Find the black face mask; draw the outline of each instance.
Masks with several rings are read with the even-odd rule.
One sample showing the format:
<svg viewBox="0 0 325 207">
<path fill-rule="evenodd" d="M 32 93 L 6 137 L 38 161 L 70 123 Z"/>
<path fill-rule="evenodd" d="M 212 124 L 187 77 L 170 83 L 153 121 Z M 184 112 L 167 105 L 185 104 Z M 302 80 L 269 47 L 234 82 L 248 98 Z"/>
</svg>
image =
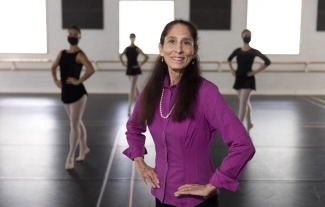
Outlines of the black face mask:
<svg viewBox="0 0 325 207">
<path fill-rule="evenodd" d="M 244 36 L 243 41 L 248 44 L 251 40 L 251 37 L 245 37 Z"/>
<path fill-rule="evenodd" d="M 78 38 L 72 37 L 68 37 L 68 42 L 72 45 L 77 45 L 78 43 Z"/>
</svg>

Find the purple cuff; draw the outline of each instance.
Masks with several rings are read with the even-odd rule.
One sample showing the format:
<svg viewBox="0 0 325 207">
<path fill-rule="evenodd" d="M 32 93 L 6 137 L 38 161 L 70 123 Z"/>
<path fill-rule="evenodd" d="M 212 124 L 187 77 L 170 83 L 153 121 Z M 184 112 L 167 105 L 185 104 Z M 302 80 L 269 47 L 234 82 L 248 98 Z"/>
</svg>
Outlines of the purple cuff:
<svg viewBox="0 0 325 207">
<path fill-rule="evenodd" d="M 134 158 L 139 157 L 144 157 L 145 154 L 147 154 L 147 149 L 143 146 L 141 147 L 130 147 L 123 151 L 123 154 L 127 156 L 128 157 L 133 160 Z"/>
<path fill-rule="evenodd" d="M 232 179 L 226 176 L 219 171 L 219 169 L 218 168 L 210 180 L 210 183 L 214 186 L 218 188 L 221 188 L 234 192 L 236 191 L 239 185 L 239 182 L 238 184 L 237 180 Z"/>
</svg>

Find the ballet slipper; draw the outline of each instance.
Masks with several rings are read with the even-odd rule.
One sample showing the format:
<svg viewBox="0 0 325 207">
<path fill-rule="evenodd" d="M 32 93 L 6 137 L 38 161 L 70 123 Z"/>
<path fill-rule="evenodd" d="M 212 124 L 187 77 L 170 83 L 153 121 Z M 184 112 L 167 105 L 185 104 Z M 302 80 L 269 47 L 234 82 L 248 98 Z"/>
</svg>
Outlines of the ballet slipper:
<svg viewBox="0 0 325 207">
<path fill-rule="evenodd" d="M 84 151 L 80 150 L 79 157 L 76 158 L 76 161 L 83 161 L 84 160 L 86 155 L 90 152 L 90 149 L 88 148 Z"/>
<path fill-rule="evenodd" d="M 68 157 L 66 161 L 65 169 L 68 170 L 70 170 L 74 168 L 74 157 Z"/>
</svg>

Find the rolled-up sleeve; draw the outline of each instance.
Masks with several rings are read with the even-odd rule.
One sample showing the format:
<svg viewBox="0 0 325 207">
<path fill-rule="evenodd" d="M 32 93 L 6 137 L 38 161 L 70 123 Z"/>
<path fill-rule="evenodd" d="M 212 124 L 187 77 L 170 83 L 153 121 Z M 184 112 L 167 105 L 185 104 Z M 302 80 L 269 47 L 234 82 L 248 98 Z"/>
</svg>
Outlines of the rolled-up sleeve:
<svg viewBox="0 0 325 207">
<path fill-rule="evenodd" d="M 243 171 L 244 167 L 253 156 L 254 156 L 255 150 L 254 146 L 245 128 L 231 108 L 228 105 L 216 86 L 212 85 L 207 91 L 207 95 L 205 99 L 205 115 L 210 125 L 214 127 L 220 134 L 224 142 L 228 145 L 229 149 L 228 156 L 224 158 L 220 166 L 216 170 L 210 180 L 211 184 L 218 188 L 223 188 L 233 192 L 235 192 L 239 185 L 238 180 Z"/>
<path fill-rule="evenodd" d="M 136 104 L 134 108 L 133 112 L 126 125 L 127 130 L 125 134 L 126 134 L 126 137 L 129 147 L 123 151 L 123 154 L 133 160 L 134 158 L 139 157 L 145 157 L 143 156 L 148 153 L 145 147 L 145 142 L 146 136 L 145 138 L 144 132 L 146 132 L 146 128 L 145 125 L 142 125 L 137 122 L 137 118 L 140 113 L 142 107 L 141 106 L 141 101 L 142 95 L 140 95 Z"/>
</svg>

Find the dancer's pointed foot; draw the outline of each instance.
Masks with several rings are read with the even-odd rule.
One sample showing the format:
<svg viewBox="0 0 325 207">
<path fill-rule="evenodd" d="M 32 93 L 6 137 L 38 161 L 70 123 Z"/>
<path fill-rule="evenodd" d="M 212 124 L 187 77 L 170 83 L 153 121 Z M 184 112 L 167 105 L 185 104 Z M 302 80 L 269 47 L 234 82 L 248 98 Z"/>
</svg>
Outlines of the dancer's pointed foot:
<svg viewBox="0 0 325 207">
<path fill-rule="evenodd" d="M 65 168 L 66 170 L 70 170 L 74 168 L 74 157 L 68 157 L 66 161 Z"/>
<path fill-rule="evenodd" d="M 76 158 L 76 161 L 83 161 L 84 160 L 86 155 L 90 152 L 90 150 L 88 147 L 87 149 L 83 151 L 84 150 L 80 150 L 79 157 Z"/>
<path fill-rule="evenodd" d="M 248 134 L 249 132 L 253 127 L 255 125 L 251 124 L 248 124 L 247 126 L 247 130 Z"/>
</svg>

